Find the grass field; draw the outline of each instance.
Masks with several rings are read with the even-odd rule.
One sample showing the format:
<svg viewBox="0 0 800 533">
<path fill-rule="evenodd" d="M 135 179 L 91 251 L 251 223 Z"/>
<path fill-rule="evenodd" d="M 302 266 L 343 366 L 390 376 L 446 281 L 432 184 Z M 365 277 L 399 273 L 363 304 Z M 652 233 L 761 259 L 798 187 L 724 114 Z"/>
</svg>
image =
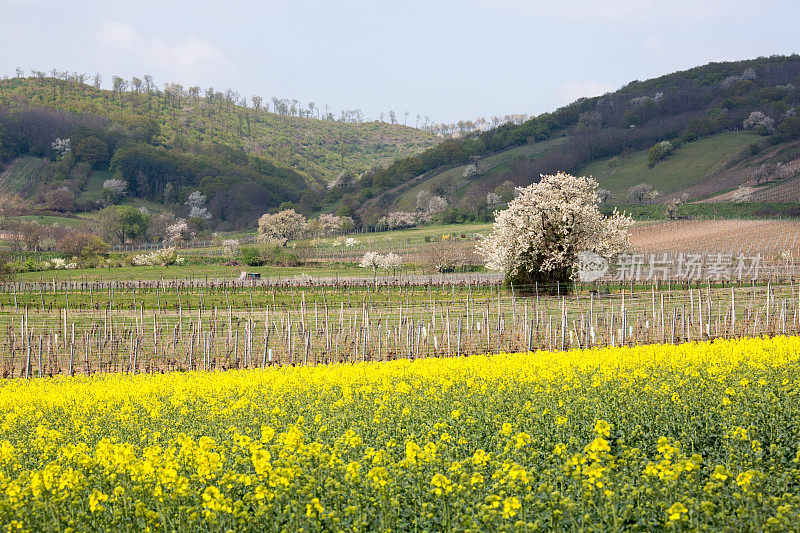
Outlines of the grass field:
<svg viewBox="0 0 800 533">
<path fill-rule="evenodd" d="M 76 199 L 76 201 L 84 201 L 88 200 L 95 201 L 99 201 L 102 197 L 102 188 L 104 181 L 113 177 L 113 174 L 109 171 L 92 171 L 85 186 Z"/>
<path fill-rule="evenodd" d="M 85 222 L 82 218 L 48 215 L 21 215 L 6 218 L 10 221 L 30 222 L 42 225 L 58 225 L 71 227 L 75 228 L 80 226 Z"/>
<path fill-rule="evenodd" d="M 629 157 L 618 157 L 594 162 L 584 167 L 579 174 L 590 175 L 596 179 L 601 187 L 610 190 L 614 196 L 613 203 L 624 203 L 629 188 L 640 183 L 646 183 L 652 185 L 662 193 L 670 193 L 703 180 L 710 175 L 723 169 L 725 165 L 745 147 L 759 138 L 753 134 L 744 132 L 726 132 L 685 144 L 652 168 L 647 167 L 647 149 L 636 152 Z"/>
<path fill-rule="evenodd" d="M 411 244 L 425 243 L 425 238 L 436 238 L 446 235 L 457 235 L 475 233 L 484 233 L 491 230 L 492 223 L 471 223 L 469 224 L 435 224 L 426 226 L 375 233 L 355 234 L 350 236 L 362 243 L 376 242 L 399 241 Z M 332 237 L 313 241 L 320 244 L 330 244 L 341 238 Z M 297 244 L 310 244 L 310 240 L 301 240 Z"/>
<path fill-rule="evenodd" d="M 232 267 L 217 264 L 180 266 L 176 265 L 166 267 L 158 266 L 134 266 L 109 269 L 98 268 L 92 269 L 52 270 L 19 274 L 15 279 L 22 281 L 81 280 L 150 280 L 178 278 L 183 279 L 223 278 L 231 280 L 239 276 L 241 271 L 261 273 L 263 278 L 289 278 L 296 276 L 308 275 L 314 277 L 341 276 L 370 276 L 371 272 L 354 266 L 311 263 L 298 267 L 261 266 L 257 267 L 244 266 Z"/>
</svg>

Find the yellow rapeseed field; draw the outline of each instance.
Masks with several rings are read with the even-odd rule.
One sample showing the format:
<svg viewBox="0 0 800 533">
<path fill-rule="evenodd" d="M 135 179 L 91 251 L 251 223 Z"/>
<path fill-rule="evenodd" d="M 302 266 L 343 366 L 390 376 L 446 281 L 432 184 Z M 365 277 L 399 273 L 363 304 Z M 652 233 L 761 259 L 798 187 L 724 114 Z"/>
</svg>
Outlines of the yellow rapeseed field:
<svg viewBox="0 0 800 533">
<path fill-rule="evenodd" d="M 552 353 L 530 353 L 303 368 L 132 376 L 115 374 L 0 383 L 0 524 L 9 530 L 360 531 L 393 530 L 720 530 L 797 529 L 800 522 L 800 404 L 800 338 L 775 338 Z"/>
</svg>

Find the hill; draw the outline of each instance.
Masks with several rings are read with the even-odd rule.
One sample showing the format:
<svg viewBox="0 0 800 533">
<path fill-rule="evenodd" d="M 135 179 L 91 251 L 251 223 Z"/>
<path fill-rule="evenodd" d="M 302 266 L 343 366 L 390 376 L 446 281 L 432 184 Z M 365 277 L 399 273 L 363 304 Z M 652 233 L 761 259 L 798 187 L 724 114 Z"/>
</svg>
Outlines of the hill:
<svg viewBox="0 0 800 533">
<path fill-rule="evenodd" d="M 520 125 L 507 124 L 487 132 L 447 141 L 418 155 L 406 158 L 353 182 L 347 190 L 330 191 L 327 202 L 355 211 L 366 225 L 377 224 L 388 211 L 412 209 L 410 196 L 422 190 L 443 200 L 434 203 L 439 212 L 417 213 L 422 218 L 431 217 L 447 222 L 490 219 L 492 209 L 508 200 L 513 187 L 537 182 L 540 175 L 560 171 L 594 174 L 614 194 L 615 202 L 623 202 L 629 186 L 647 182 L 663 192 L 656 202 L 664 202 L 676 196 L 686 200 L 700 200 L 750 181 L 768 162 L 769 154 L 789 150 L 800 139 L 800 56 L 794 55 L 710 64 L 644 81 L 634 81 L 612 93 L 579 100 L 557 110 L 534 117 Z M 475 169 L 465 184 L 464 172 L 471 164 Z M 499 168 L 490 162 L 498 157 L 506 160 Z M 662 146 L 670 147 L 668 152 L 658 154 Z"/>
<path fill-rule="evenodd" d="M 74 75 L 59 78 L 42 76 L 0 80 L 0 161 L 3 177 L 0 189 L 5 205 L 17 210 L 36 205 L 50 210 L 89 211 L 97 209 L 103 181 L 116 174 L 130 184 L 129 198 L 139 198 L 161 204 L 174 211 L 196 189 L 206 195 L 214 219 L 223 229 L 253 224 L 257 215 L 286 201 L 299 203 L 305 198 L 309 210 L 328 184 L 347 172 L 361 172 L 436 145 L 439 140 L 429 132 L 394 124 L 311 118 L 310 112 L 301 117 L 284 110 L 285 103 L 275 102 L 276 114 L 262 106 L 254 107 L 234 93 L 209 90 L 202 97 L 198 89 L 167 85 L 164 90 L 138 85 L 123 91 L 124 84 L 109 92 L 89 85 Z M 76 204 L 55 206 L 46 199 L 53 190 L 66 188 Z M 58 151 L 53 144 L 56 139 L 68 139 L 72 145 Z M 170 199 L 163 196 L 168 184 L 173 192 Z M 38 157 L 35 169 L 29 161 Z"/>
</svg>

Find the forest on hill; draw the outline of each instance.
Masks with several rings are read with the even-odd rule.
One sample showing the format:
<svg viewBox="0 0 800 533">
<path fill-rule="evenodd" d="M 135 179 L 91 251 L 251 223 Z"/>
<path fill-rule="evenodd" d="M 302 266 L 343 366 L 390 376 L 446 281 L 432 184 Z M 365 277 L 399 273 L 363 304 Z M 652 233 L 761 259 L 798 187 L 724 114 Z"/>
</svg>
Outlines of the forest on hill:
<svg viewBox="0 0 800 533">
<path fill-rule="evenodd" d="M 514 187 L 536 182 L 540 175 L 560 171 L 578 173 L 590 168 L 601 175 L 624 176 L 610 187 L 617 203 L 640 169 L 625 158 L 647 161 L 647 168 L 664 169 L 683 156 L 676 169 L 692 168 L 705 151 L 694 143 L 724 132 L 750 131 L 708 144 L 721 153 L 718 164 L 748 166 L 748 159 L 799 139 L 800 56 L 794 55 L 710 64 L 644 81 L 633 81 L 613 93 L 578 100 L 559 109 L 524 120 L 513 120 L 484 131 L 465 128 L 458 137 L 442 139 L 427 131 L 386 122 L 361 122 L 360 113 L 344 113 L 336 120 L 328 113 L 318 120 L 319 108 L 298 106 L 296 101 L 251 99 L 250 104 L 234 92 L 166 84 L 162 91 L 147 80 L 113 78 L 113 90 L 101 90 L 82 76 L 44 74 L 0 80 L 0 190 L 5 214 L 93 212 L 112 203 L 122 202 L 197 220 L 200 229 L 227 230 L 252 227 L 261 213 L 291 207 L 306 215 L 332 213 L 353 218 L 357 228 L 392 228 L 433 220 L 450 223 L 490 220 L 492 211 L 514 197 Z M 669 175 L 669 192 L 678 190 L 696 177 Z M 727 177 L 724 186 L 735 186 L 738 175 Z M 709 194 L 715 190 L 693 182 L 697 189 Z"/>
<path fill-rule="evenodd" d="M 178 211 L 190 209 L 184 204 L 191 193 L 199 190 L 207 199 L 207 207 L 215 228 L 228 229 L 250 226 L 263 211 L 290 202 L 308 211 L 328 184 L 347 171 L 359 172 L 435 145 L 439 139 L 429 132 L 392 123 L 361 122 L 349 111 L 336 120 L 331 115 L 322 120 L 313 117 L 314 105 L 301 110 L 293 100 L 274 100 L 272 110 L 256 96 L 251 105 L 233 91 L 217 91 L 167 84 L 162 91 L 148 77 L 127 81 L 115 76 L 112 91 L 98 88 L 82 75 L 59 73 L 50 76 L 41 73 L 0 80 L 0 166 L 23 156 L 44 159 L 25 183 L 11 190 L 0 185 L 7 214 L 25 210 L 32 202 L 52 212 L 89 212 L 105 206 L 101 185 L 108 178 L 125 181 L 128 195 Z M 22 178 L 11 176 L 11 182 Z"/>
<path fill-rule="evenodd" d="M 757 135 L 746 150 L 755 153 L 768 147 L 800 138 L 800 56 L 792 55 L 710 64 L 644 81 L 633 81 L 615 92 L 592 98 L 582 98 L 553 112 L 541 114 L 518 125 L 509 123 L 485 132 L 446 141 L 419 154 L 398 160 L 388 167 L 376 169 L 329 191 L 323 203 L 338 205 L 356 213 L 365 225 L 375 224 L 390 210 L 398 208 L 398 198 L 412 186 L 421 189 L 420 204 L 415 207 L 424 211 L 431 197 L 438 197 L 436 213 L 422 213 L 449 222 L 489 219 L 494 208 L 486 194 L 497 194 L 497 206 L 512 193 L 514 186 L 524 186 L 538 181 L 540 175 L 560 170 L 577 173 L 589 163 L 644 150 L 652 151 L 652 165 L 658 164 L 681 146 L 721 132 L 750 129 Z M 548 140 L 553 144 L 543 151 L 531 150 L 525 155 L 486 170 L 481 163 L 501 154 Z M 464 167 L 460 180 L 438 180 L 442 172 L 457 167 Z"/>
</svg>

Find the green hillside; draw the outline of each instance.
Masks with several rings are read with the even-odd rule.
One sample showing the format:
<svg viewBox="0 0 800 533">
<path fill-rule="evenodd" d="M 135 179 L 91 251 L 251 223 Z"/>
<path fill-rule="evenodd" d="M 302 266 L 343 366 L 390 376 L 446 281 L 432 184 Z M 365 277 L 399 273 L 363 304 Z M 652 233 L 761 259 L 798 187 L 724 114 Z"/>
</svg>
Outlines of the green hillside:
<svg viewBox="0 0 800 533">
<path fill-rule="evenodd" d="M 423 190 L 437 196 L 435 213 L 420 213 L 421 218 L 430 215 L 443 222 L 481 221 L 492 215 L 486 204 L 500 196 L 505 204 L 514 186 L 526 186 L 537 182 L 541 175 L 559 172 L 594 174 L 604 186 L 612 190 L 618 202 L 632 184 L 649 183 L 665 193 L 658 201 L 666 200 L 670 193 L 690 199 L 701 199 L 735 187 L 750 179 L 744 167 L 768 163 L 760 154 L 776 152 L 800 139 L 800 55 L 791 55 L 709 64 L 643 81 L 634 81 L 614 92 L 591 98 L 582 98 L 566 106 L 531 118 L 520 124 L 506 124 L 494 129 L 448 140 L 417 155 L 399 160 L 386 168 L 363 176 L 345 188 L 329 192 L 322 205 L 340 206 L 355 213 L 365 225 L 379 224 L 388 210 L 412 208 L 414 196 Z M 463 170 L 475 161 L 491 161 L 496 155 L 545 146 L 544 151 L 479 172 L 464 183 Z M 676 149 L 649 168 L 648 150 L 664 143 Z M 546 147 L 543 142 L 556 140 L 561 142 Z"/>
<path fill-rule="evenodd" d="M 438 140 L 433 134 L 413 128 L 381 122 L 364 122 L 358 123 L 283 115 L 242 105 L 243 100 L 227 92 L 202 95 L 190 89 L 169 88 L 163 91 L 142 89 L 119 92 L 104 90 L 73 80 L 28 77 L 0 80 L 0 105 L 13 109 L 34 106 L 104 117 L 127 126 L 138 125 L 147 120 L 155 121 L 159 129 L 153 140 L 154 144 L 183 149 L 198 143 L 219 143 L 243 149 L 247 153 L 262 156 L 278 164 L 298 171 L 311 180 L 331 181 L 344 170 L 360 171 L 375 165 L 385 165 L 398 158 L 414 154 L 437 144 Z"/>
<path fill-rule="evenodd" d="M 433 175 L 415 184 L 397 197 L 393 207 L 400 209 L 414 210 L 417 194 L 421 191 L 442 190 L 447 191 L 449 197 L 456 199 L 462 197 L 466 189 L 474 183 L 490 182 L 493 177 L 503 176 L 512 169 L 513 164 L 533 160 L 548 150 L 561 143 L 564 139 L 559 138 L 551 140 L 535 143 L 508 149 L 478 160 L 476 163 L 454 167 Z M 465 174 L 470 168 L 475 168 L 476 174 Z"/>
<path fill-rule="evenodd" d="M 760 140 L 757 134 L 738 131 L 721 133 L 682 145 L 652 168 L 648 167 L 648 150 L 641 150 L 629 155 L 603 159 L 584 166 L 579 173 L 583 175 L 590 175 L 598 181 L 600 187 L 612 191 L 614 202 L 623 203 L 628 190 L 633 186 L 642 183 L 650 184 L 663 194 L 678 191 L 684 188 L 710 178 L 715 174 L 725 169 L 726 165 L 745 149 L 749 145 Z"/>
</svg>

